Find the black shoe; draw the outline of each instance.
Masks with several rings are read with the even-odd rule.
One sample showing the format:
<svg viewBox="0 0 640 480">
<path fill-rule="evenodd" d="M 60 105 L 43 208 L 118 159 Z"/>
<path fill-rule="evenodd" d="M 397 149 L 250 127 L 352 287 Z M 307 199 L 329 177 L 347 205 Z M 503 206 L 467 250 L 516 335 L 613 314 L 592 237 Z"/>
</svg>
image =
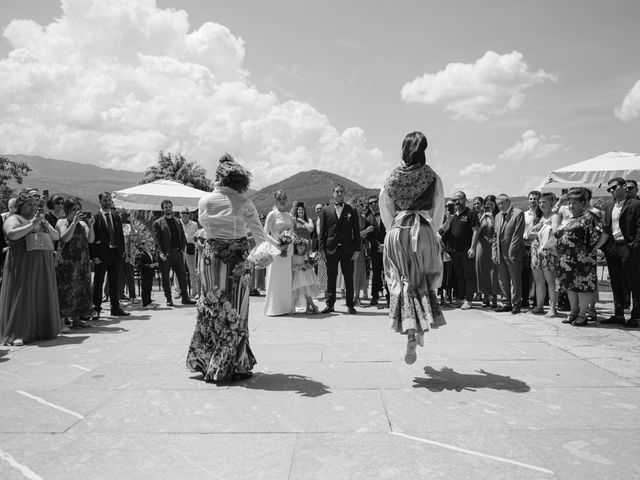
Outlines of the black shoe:
<svg viewBox="0 0 640 480">
<path fill-rule="evenodd" d="M 496 309 L 497 312 L 511 312 L 513 307 L 510 305 L 505 305 Z"/>
<path fill-rule="evenodd" d="M 120 309 L 119 310 L 111 312 L 111 316 L 127 316 L 131 315 L 130 312 L 125 312 L 124 310 Z"/>
<path fill-rule="evenodd" d="M 598 323 L 603 324 L 624 324 L 625 320 L 624 316 L 620 316 L 614 315 L 606 319 L 602 320 Z"/>
<path fill-rule="evenodd" d="M 369 301 L 369 306 L 377 306 L 378 304 L 378 299 L 371 299 L 370 303 Z"/>
<path fill-rule="evenodd" d="M 333 306 L 326 306 L 321 312 L 322 314 L 331 313 L 335 311 Z"/>
<path fill-rule="evenodd" d="M 513 314 L 517 314 L 521 313 L 521 307 L 517 306 L 513 306 L 512 310 L 511 308 L 511 313 Z"/>
<path fill-rule="evenodd" d="M 168 301 L 167 299 L 166 305 L 170 307 L 173 307 L 174 305 L 173 301 L 169 299 Z"/>
<path fill-rule="evenodd" d="M 193 300 L 189 298 L 184 298 L 181 303 L 184 305 L 193 305 L 197 303 Z"/>
<path fill-rule="evenodd" d="M 350 308 L 349 306 L 347 310 L 349 314 L 357 314 L 357 312 L 355 308 L 351 306 Z"/>
<path fill-rule="evenodd" d="M 631 318 L 624 323 L 624 327 L 627 328 L 636 328 L 640 327 L 640 323 L 638 319 L 632 318 Z"/>
<path fill-rule="evenodd" d="M 94 311 L 90 319 L 92 321 L 96 321 L 100 319 L 100 311 Z"/>
</svg>

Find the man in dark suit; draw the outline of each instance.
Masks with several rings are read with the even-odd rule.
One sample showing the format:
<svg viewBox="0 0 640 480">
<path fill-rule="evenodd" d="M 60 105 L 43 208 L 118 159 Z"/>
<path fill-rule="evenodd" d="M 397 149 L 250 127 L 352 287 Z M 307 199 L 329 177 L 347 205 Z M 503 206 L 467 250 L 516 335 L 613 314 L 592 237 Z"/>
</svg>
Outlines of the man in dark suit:
<svg viewBox="0 0 640 480">
<path fill-rule="evenodd" d="M 102 295 L 105 274 L 108 274 L 110 304 L 112 316 L 127 316 L 131 314 L 124 311 L 119 304 L 119 281 L 125 248 L 123 230 L 120 217 L 113 214 L 113 202 L 110 192 L 101 192 L 98 197 L 101 207 L 99 212 L 94 215 L 95 222 L 94 224 L 95 240 L 90 246 L 90 255 L 94 264 L 93 301 L 95 313 L 93 319 L 98 319 L 101 311 Z"/>
<path fill-rule="evenodd" d="M 614 201 L 605 207 L 603 231 L 608 237 L 602 248 L 606 257 L 614 300 L 614 316 L 600 322 L 606 324 L 622 324 L 627 327 L 640 327 L 640 200 L 629 197 L 625 189 L 628 184 L 623 178 L 614 178 L 609 181 L 607 190 L 612 196 Z M 628 288 L 630 288 L 633 299 L 633 306 L 630 319 L 625 322 L 624 311 L 624 306 Z"/>
<path fill-rule="evenodd" d="M 520 314 L 522 299 L 522 263 L 524 255 L 524 233 L 525 225 L 524 212 L 512 206 L 509 197 L 504 194 L 497 196 L 497 205 L 501 211 L 496 215 L 494 242 L 492 256 L 493 260 L 498 266 L 499 283 L 504 303 L 503 307 L 499 311 L 509 311 L 513 314 Z"/>
<path fill-rule="evenodd" d="M 370 230 L 366 237 L 370 244 L 371 249 L 370 253 L 372 278 L 372 298 L 370 302 L 370 306 L 378 305 L 379 298 L 379 294 L 383 286 L 383 260 L 384 242 L 386 234 L 386 230 L 384 225 L 381 221 L 378 200 L 377 196 L 369 196 L 368 203 L 370 209 L 370 213 L 366 218 L 365 227 Z M 389 302 L 389 293 L 385 283 L 386 292 L 387 306 Z"/>
<path fill-rule="evenodd" d="M 173 306 L 171 292 L 170 269 L 173 268 L 174 273 L 177 277 L 182 299 L 182 304 L 194 304 L 195 302 L 189 298 L 188 294 L 183 253 L 186 243 L 186 238 L 183 229 L 173 214 L 173 206 L 171 200 L 162 200 L 161 206 L 164 216 L 156 220 L 153 225 L 155 242 L 159 257 L 163 288 L 168 306 Z"/>
<path fill-rule="evenodd" d="M 345 188 L 338 183 L 333 190 L 333 197 L 334 203 L 323 208 L 319 216 L 319 250 L 320 254 L 326 262 L 327 268 L 327 294 L 326 307 L 322 313 L 333 312 L 336 298 L 336 283 L 339 263 L 344 278 L 348 311 L 351 314 L 356 314 L 353 298 L 354 294 L 353 275 L 354 261 L 360 253 L 361 245 L 358 214 L 352 207 L 344 202 Z"/>
</svg>

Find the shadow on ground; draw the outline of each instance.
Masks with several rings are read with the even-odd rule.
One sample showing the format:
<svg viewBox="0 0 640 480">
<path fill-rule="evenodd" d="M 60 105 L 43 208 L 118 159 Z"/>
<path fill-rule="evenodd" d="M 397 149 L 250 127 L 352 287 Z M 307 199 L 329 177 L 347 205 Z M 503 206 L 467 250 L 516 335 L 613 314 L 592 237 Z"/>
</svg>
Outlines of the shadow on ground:
<svg viewBox="0 0 640 480">
<path fill-rule="evenodd" d="M 35 345 L 41 348 L 46 348 L 59 346 L 66 345 L 79 344 L 90 337 L 87 335 L 81 335 L 67 336 L 61 335 L 54 339 L 40 342 Z"/>
<path fill-rule="evenodd" d="M 9 360 L 9 358 L 5 358 L 5 356 L 10 352 L 7 350 L 0 350 L 0 363 L 4 362 Z"/>
<path fill-rule="evenodd" d="M 294 391 L 298 394 L 304 397 L 318 397 L 330 393 L 329 386 L 305 376 L 288 374 L 257 372 L 251 378 L 231 383 L 230 385 L 236 385 L 243 388 L 270 391 Z"/>
<path fill-rule="evenodd" d="M 414 383 L 413 388 L 426 388 L 433 392 L 441 392 L 445 390 L 454 390 L 458 392 L 463 390 L 474 391 L 485 388 L 499 390 L 506 390 L 519 393 L 524 393 L 530 391 L 530 387 L 525 382 L 506 376 L 499 375 L 488 372 L 482 369 L 477 371 L 478 374 L 465 374 L 459 373 L 448 367 L 443 367 L 440 371 L 428 366 L 423 369 L 430 378 L 424 378 L 418 377 L 414 378 Z"/>
</svg>

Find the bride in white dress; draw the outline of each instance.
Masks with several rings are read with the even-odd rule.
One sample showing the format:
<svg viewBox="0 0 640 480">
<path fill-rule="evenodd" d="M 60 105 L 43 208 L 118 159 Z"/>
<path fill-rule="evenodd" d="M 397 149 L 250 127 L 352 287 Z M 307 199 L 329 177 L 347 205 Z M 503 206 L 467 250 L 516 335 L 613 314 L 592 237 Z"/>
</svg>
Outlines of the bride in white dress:
<svg viewBox="0 0 640 480">
<path fill-rule="evenodd" d="M 291 259 L 293 252 L 293 244 L 288 244 L 286 256 L 275 256 L 272 264 L 267 268 L 266 277 L 266 297 L 264 314 L 268 316 L 286 315 L 294 312 L 294 308 L 292 296 L 292 274 Z M 277 244 L 281 233 L 286 230 L 293 231 L 294 223 L 294 218 L 287 210 L 287 196 L 284 191 L 280 190 L 275 193 L 275 208 L 267 215 L 265 222 L 265 231 Z"/>
</svg>

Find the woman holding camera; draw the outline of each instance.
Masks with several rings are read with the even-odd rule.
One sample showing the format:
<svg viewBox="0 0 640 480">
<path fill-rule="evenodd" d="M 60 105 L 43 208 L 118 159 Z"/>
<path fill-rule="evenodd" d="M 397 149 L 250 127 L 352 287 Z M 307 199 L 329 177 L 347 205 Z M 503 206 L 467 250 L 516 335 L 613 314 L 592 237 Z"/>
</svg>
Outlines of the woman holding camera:
<svg viewBox="0 0 640 480">
<path fill-rule="evenodd" d="M 16 200 L 15 206 L 16 212 L 5 220 L 3 229 L 9 245 L 9 249 L 4 268 L 4 276 L 0 293 L 0 340 L 2 344 L 22 345 L 40 339 L 53 339 L 59 334 L 61 326 L 53 253 L 53 242 L 59 239 L 59 234 L 46 220 L 43 213 L 38 213 L 38 200 L 26 193 L 21 193 Z"/>
<path fill-rule="evenodd" d="M 58 295 L 60 306 L 60 313 L 63 318 L 71 318 L 71 328 L 81 328 L 90 326 L 80 319 L 92 316 L 91 261 L 89 251 L 89 244 L 95 240 L 93 216 L 81 211 L 82 205 L 78 198 L 71 197 L 64 202 L 64 210 L 66 218 L 58 220 L 56 227 L 60 235 L 60 257 L 57 268 Z"/>
</svg>

